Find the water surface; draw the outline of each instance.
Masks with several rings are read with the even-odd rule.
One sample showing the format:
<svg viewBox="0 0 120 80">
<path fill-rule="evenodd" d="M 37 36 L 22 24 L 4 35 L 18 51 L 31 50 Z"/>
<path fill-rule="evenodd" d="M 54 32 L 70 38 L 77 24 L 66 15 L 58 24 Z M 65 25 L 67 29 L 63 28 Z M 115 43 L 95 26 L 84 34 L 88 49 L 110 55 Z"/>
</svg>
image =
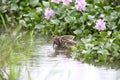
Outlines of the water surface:
<svg viewBox="0 0 120 80">
<path fill-rule="evenodd" d="M 49 54 L 54 53 L 54 51 L 52 47 L 52 44 L 46 43 L 45 44 L 44 40 L 38 39 L 36 41 L 36 45 L 35 50 L 32 56 L 28 62 L 28 63 L 22 70 L 22 71 L 21 75 L 20 80 L 120 80 L 120 70 L 110 69 L 109 67 L 109 69 L 105 67 L 96 67 L 92 65 L 86 64 L 88 63 L 83 63 L 76 61 L 71 58 L 67 58 L 63 56 L 65 55 L 59 55 L 55 57 L 48 57 Z M 42 46 L 41 44 L 42 42 Z"/>
</svg>

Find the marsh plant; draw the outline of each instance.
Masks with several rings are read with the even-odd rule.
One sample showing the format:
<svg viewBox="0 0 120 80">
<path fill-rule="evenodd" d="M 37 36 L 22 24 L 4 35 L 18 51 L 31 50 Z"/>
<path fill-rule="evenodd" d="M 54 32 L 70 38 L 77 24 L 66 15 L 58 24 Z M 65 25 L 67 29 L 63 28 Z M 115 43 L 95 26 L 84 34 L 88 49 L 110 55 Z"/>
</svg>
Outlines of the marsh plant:
<svg viewBox="0 0 120 80">
<path fill-rule="evenodd" d="M 44 28 L 46 33 L 50 34 L 56 34 L 60 35 L 67 34 L 72 34 L 76 35 L 78 39 L 78 43 L 76 47 L 72 47 L 71 49 L 76 53 L 73 54 L 75 59 L 83 61 L 90 61 L 96 63 L 102 62 L 107 64 L 108 63 L 112 63 L 115 61 L 119 61 L 120 59 L 120 36 L 120 6 L 118 5 L 116 5 L 116 1 L 114 1 L 110 3 L 108 0 L 107 4 L 105 1 L 99 0 L 95 1 L 87 0 L 52 0 L 49 2 L 43 2 L 43 4 L 45 8 L 44 15 L 45 19 L 42 23 L 46 24 L 45 25 Z M 48 9 L 53 11 L 47 11 L 45 10 Z M 46 14 L 47 12 L 47 16 Z"/>
<path fill-rule="evenodd" d="M 17 24 L 21 25 L 23 30 L 34 30 L 36 34 L 37 33 L 43 34 L 46 35 L 65 35 L 63 34 L 75 35 L 78 40 L 78 43 L 76 47 L 74 47 L 70 48 L 76 53 L 74 55 L 75 59 L 80 60 L 90 60 L 93 62 L 106 62 L 104 63 L 110 62 L 114 62 L 115 60 L 119 61 L 120 55 L 120 28 L 120 1 L 118 0 L 108 0 L 106 3 L 106 0 L 41 0 L 14 0 L 5 0 L 5 2 L 1 1 L 1 5 L 0 10 L 2 16 L 1 17 L 0 24 L 2 24 L 2 28 L 6 28 L 6 25 L 11 25 L 16 25 Z M 5 26 L 4 23 L 4 20 L 7 21 Z M 3 16 L 5 18 L 4 19 L 3 21 Z"/>
<path fill-rule="evenodd" d="M 19 77 L 21 73 L 22 67 L 26 65 L 26 63 L 30 57 L 30 56 L 33 51 L 33 38 L 29 36 L 31 35 L 26 33 L 25 35 L 25 32 L 15 32 L 18 30 L 13 30 L 13 32 L 11 33 L 1 33 L 0 36 L 0 80 L 19 80 Z"/>
</svg>

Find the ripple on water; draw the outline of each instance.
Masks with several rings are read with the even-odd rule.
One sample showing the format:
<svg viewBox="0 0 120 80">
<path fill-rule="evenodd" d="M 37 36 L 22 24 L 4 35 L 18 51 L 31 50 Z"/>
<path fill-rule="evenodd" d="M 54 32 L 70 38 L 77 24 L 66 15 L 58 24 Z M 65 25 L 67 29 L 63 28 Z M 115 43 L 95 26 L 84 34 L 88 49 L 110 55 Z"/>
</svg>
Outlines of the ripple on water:
<svg viewBox="0 0 120 80">
<path fill-rule="evenodd" d="M 27 67 L 31 77 L 31 80 L 119 80 L 120 78 L 120 72 L 119 70 L 117 71 L 113 69 L 108 69 L 101 67 L 103 68 L 94 67 L 93 65 L 89 65 L 85 63 L 84 64 L 80 62 L 74 61 L 73 59 L 67 58 L 61 56 L 53 57 L 48 57 L 49 52 L 50 53 L 53 53 L 54 51 L 51 44 L 45 44 L 47 45 L 40 46 L 38 47 L 37 45 L 37 48 L 34 54 L 33 53 L 33 57 L 30 59 L 28 64 Z M 28 79 L 25 74 L 24 76 L 25 71 L 23 71 L 23 73 L 21 77 L 22 79 L 23 80 L 24 77 L 24 80 L 28 80 Z"/>
</svg>

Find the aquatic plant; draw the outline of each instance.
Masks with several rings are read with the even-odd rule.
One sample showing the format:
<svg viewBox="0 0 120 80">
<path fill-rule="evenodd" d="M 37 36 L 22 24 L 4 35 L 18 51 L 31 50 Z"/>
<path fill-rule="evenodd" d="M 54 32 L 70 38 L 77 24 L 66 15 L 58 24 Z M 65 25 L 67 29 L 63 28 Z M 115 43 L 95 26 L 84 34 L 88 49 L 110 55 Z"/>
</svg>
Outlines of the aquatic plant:
<svg viewBox="0 0 120 80">
<path fill-rule="evenodd" d="M 63 5 L 69 6 L 72 1 L 73 0 L 62 0 Z"/>
<path fill-rule="evenodd" d="M 26 0 L 22 1 L 18 0 L 14 1 L 15 0 L 8 0 L 10 1 L 6 1 L 6 3 L 2 2 L 2 7 L 0 7 L 1 19 L 0 22 L 1 26 L 1 30 L 6 28 L 5 25 L 12 25 L 12 29 L 13 28 L 17 25 L 21 25 L 22 30 L 27 30 L 25 31 L 31 30 L 35 33 L 38 33 L 46 35 L 58 35 L 71 34 L 75 35 L 78 40 L 78 42 L 77 46 L 72 48 L 72 50 L 79 54 L 75 54 L 75 59 L 80 60 L 92 60 L 95 62 L 112 62 L 115 60 L 119 60 L 119 56 L 120 56 L 118 53 L 120 53 L 119 48 L 120 50 L 120 34 L 119 36 L 120 28 L 120 5 L 119 7 L 120 2 L 116 0 L 108 0 L 107 2 L 104 0 L 61 0 L 61 2 L 59 2 L 59 4 L 54 1 L 56 0 L 45 1 L 33 0 L 35 1 L 30 0 Z M 49 18 L 50 16 L 46 19 L 44 15 L 44 12 L 46 8 L 52 9 L 53 13 L 54 11 L 55 17 L 53 18 Z M 68 2 L 63 2 L 63 1 L 67 1 Z M 4 19 L 2 19 L 3 16 Z"/>
<path fill-rule="evenodd" d="M 75 6 L 77 10 L 81 10 L 85 11 L 86 9 L 86 4 L 87 4 L 85 0 L 76 0 L 75 5 Z"/>
<path fill-rule="evenodd" d="M 48 20 L 53 17 L 54 19 L 55 15 L 55 14 L 53 10 L 48 8 L 47 9 L 46 7 L 45 12 L 44 14 L 46 19 Z"/>
<path fill-rule="evenodd" d="M 99 31 L 101 30 L 105 30 L 106 29 L 105 22 L 104 21 L 100 19 L 101 20 L 97 20 L 95 28 Z"/>
<path fill-rule="evenodd" d="M 32 36 L 30 36 L 33 33 L 30 33 L 30 35 L 29 34 L 25 34 L 23 31 L 23 33 L 18 31 L 19 32 L 15 32 L 19 29 L 15 29 L 13 32 L 9 33 L 1 33 L 0 38 L 0 49 L 1 47 L 0 54 L 0 80 L 8 79 L 9 80 L 19 80 L 19 79 L 21 72 L 22 67 L 25 66 L 26 63 L 30 57 L 33 50 L 33 42 L 30 40 L 32 40 Z"/>
<path fill-rule="evenodd" d="M 5 30 L 7 30 L 7 28 L 5 20 L 2 14 L 0 12 L 0 18 L 1 16 L 2 23 L 4 26 Z"/>
<path fill-rule="evenodd" d="M 54 2 L 59 4 L 61 1 L 62 0 L 51 0 L 51 2 Z"/>
</svg>

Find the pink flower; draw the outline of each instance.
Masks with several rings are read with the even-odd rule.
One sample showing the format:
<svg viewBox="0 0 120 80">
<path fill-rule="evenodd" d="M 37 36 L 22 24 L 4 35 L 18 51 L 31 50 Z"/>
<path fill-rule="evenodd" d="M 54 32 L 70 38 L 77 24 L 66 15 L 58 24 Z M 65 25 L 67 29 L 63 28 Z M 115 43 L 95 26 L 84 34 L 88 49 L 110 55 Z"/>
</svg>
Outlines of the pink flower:
<svg viewBox="0 0 120 80">
<path fill-rule="evenodd" d="M 54 2 L 59 4 L 61 0 L 51 0 L 51 2 Z"/>
<path fill-rule="evenodd" d="M 75 6 L 77 10 L 81 10 L 85 11 L 86 9 L 86 4 L 85 0 L 76 0 L 75 5 Z"/>
<path fill-rule="evenodd" d="M 53 10 L 49 8 L 47 8 L 46 7 L 45 12 L 44 14 L 46 19 L 49 20 L 52 16 L 54 19 L 55 15 L 55 14 Z"/>
<path fill-rule="evenodd" d="M 95 28 L 99 31 L 101 30 L 105 30 L 106 29 L 105 22 L 103 20 L 99 19 L 100 20 L 97 20 Z"/>
<path fill-rule="evenodd" d="M 64 6 L 65 5 L 70 5 L 70 2 L 72 2 L 72 0 L 62 0 Z"/>
</svg>

